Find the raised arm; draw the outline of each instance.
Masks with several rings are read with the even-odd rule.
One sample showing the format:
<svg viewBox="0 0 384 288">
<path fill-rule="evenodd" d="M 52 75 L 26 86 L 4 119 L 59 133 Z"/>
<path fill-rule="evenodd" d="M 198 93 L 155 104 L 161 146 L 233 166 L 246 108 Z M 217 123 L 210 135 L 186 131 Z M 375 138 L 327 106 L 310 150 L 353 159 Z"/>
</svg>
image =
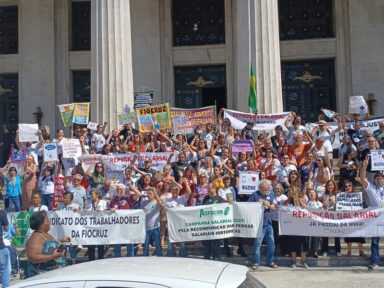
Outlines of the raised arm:
<svg viewBox="0 0 384 288">
<path fill-rule="evenodd" d="M 367 188 L 369 183 L 367 178 L 366 177 L 366 170 L 368 166 L 369 160 L 368 155 L 362 162 L 360 173 L 360 183 L 362 184 L 363 188 Z"/>
</svg>

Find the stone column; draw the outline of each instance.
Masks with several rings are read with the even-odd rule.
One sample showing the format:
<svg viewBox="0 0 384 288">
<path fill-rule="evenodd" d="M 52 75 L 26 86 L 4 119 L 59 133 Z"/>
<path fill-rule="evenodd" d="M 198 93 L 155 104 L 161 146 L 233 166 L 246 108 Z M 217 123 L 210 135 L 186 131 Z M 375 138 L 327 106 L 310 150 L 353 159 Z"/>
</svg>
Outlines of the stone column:
<svg viewBox="0 0 384 288">
<path fill-rule="evenodd" d="M 259 113 L 277 113 L 283 111 L 281 76 L 281 69 L 278 14 L 278 5 L 277 0 L 237 0 L 234 4 L 234 43 L 236 59 L 235 60 L 235 73 L 236 93 L 241 100 L 239 100 L 237 109 L 244 111 L 250 111 L 247 105 L 248 101 L 250 64 L 252 64 L 255 70 L 257 90 L 258 106 Z"/>
<path fill-rule="evenodd" d="M 117 115 L 122 113 L 124 105 L 127 104 L 133 109 L 133 92 L 132 59 L 131 27 L 130 0 L 117 0 L 111 1 L 97 0 L 92 2 L 91 36 L 92 40 L 91 55 L 91 81 L 92 119 L 101 123 L 106 120 L 111 128 L 117 127 Z"/>
<path fill-rule="evenodd" d="M 69 13 L 70 1 L 64 0 L 54 0 L 55 8 L 55 81 L 55 98 L 56 105 L 62 104 L 70 103 L 71 101 L 70 81 L 69 58 Z M 57 105 L 55 108 L 55 118 L 56 128 L 63 128 L 63 123 Z"/>
<path fill-rule="evenodd" d="M 55 121 L 55 107 L 54 62 L 54 1 L 48 0 L 19 0 L 19 33 L 20 37 L 19 42 L 19 113 L 19 123 L 36 123 L 33 114 L 39 105 L 43 113 L 42 125 L 49 125 L 53 130 Z"/>
</svg>

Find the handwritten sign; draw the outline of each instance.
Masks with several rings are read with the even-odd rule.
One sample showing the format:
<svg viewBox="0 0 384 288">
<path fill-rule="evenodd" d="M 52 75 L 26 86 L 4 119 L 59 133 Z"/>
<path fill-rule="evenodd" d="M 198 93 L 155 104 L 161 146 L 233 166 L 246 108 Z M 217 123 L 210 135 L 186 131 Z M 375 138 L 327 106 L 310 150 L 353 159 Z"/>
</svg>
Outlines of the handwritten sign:
<svg viewBox="0 0 384 288">
<path fill-rule="evenodd" d="M 362 192 L 357 192 L 349 193 L 345 192 L 341 192 L 336 195 L 336 210 L 339 211 L 351 211 L 363 209 L 363 201 Z"/>
<path fill-rule="evenodd" d="M 20 123 L 18 124 L 19 136 L 19 141 L 22 142 L 35 142 L 39 141 L 38 133 L 39 129 L 38 124 L 26 124 Z"/>
<path fill-rule="evenodd" d="M 240 172 L 239 175 L 239 186 L 238 188 L 239 194 L 251 194 L 256 191 L 258 190 L 259 176 L 259 174 L 257 173 Z"/>
<path fill-rule="evenodd" d="M 81 151 L 81 147 L 80 143 L 78 139 L 63 139 L 61 142 L 63 150 L 63 158 L 77 158 L 81 156 L 82 155 Z"/>
<path fill-rule="evenodd" d="M 374 171 L 380 171 L 384 170 L 384 150 L 372 150 L 371 153 L 371 170 Z"/>
</svg>

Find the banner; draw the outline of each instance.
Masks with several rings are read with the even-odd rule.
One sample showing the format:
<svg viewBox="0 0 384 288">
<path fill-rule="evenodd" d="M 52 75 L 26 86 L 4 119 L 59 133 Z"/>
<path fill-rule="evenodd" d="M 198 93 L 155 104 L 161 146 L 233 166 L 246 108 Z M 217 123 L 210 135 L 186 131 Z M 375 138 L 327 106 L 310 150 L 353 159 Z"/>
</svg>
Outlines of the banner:
<svg viewBox="0 0 384 288">
<path fill-rule="evenodd" d="M 76 213 L 72 211 L 56 211 L 51 213 L 49 217 L 51 222 L 51 227 L 50 234 L 57 239 L 66 236 L 71 237 L 71 244 L 80 245 L 102 245 L 127 244 L 144 243 L 146 234 L 145 227 L 145 214 L 143 210 L 139 209 L 135 210 L 117 210 L 114 212 L 109 211 L 95 212 L 88 212 Z"/>
<path fill-rule="evenodd" d="M 129 115 L 125 114 L 122 114 L 118 115 L 118 121 L 119 125 L 131 124 L 136 122 L 136 116 L 135 112 L 131 112 Z"/>
<path fill-rule="evenodd" d="M 384 150 L 372 150 L 371 153 L 371 170 L 374 171 L 380 171 L 384 170 Z"/>
<path fill-rule="evenodd" d="M 90 103 L 74 103 L 74 107 L 73 118 L 72 122 L 74 123 L 83 125 L 87 125 L 89 121 L 89 111 Z"/>
<path fill-rule="evenodd" d="M 213 126 L 216 122 L 216 106 L 207 106 L 205 107 L 193 109 L 175 108 L 171 108 L 171 114 L 172 118 L 175 117 L 182 115 L 182 114 L 186 116 L 187 120 L 192 125 L 185 125 L 187 126 L 193 130 L 195 128 L 200 125 L 204 125 L 210 122 Z"/>
<path fill-rule="evenodd" d="M 230 204 L 227 203 L 223 204 L 218 204 L 179 208 L 169 209 L 167 213 L 168 221 L 168 230 L 170 242 L 181 242 L 207 240 L 220 239 L 234 237 L 251 238 L 255 238 L 261 233 L 263 218 L 263 208 L 260 203 L 238 203 Z"/>
<path fill-rule="evenodd" d="M 349 193 L 345 192 L 341 192 L 336 195 L 336 211 L 352 211 L 359 210 L 363 209 L 363 201 L 362 192 L 357 192 Z"/>
<path fill-rule="evenodd" d="M 259 178 L 259 173 L 250 173 L 245 171 L 245 172 L 240 171 L 239 174 L 239 182 L 238 193 L 241 194 L 247 194 L 249 195 L 258 190 Z"/>
<path fill-rule="evenodd" d="M 62 175 L 60 175 L 55 177 L 54 188 L 54 193 L 52 199 L 52 208 L 58 208 L 59 204 L 63 202 L 63 195 L 65 191 L 65 185 L 64 187 L 65 177 Z"/>
<path fill-rule="evenodd" d="M 81 147 L 80 143 L 78 139 L 70 139 L 66 138 L 68 139 L 64 139 L 61 141 L 63 152 L 63 158 L 76 158 L 81 157 L 82 154 Z"/>
<path fill-rule="evenodd" d="M 245 152 L 252 152 L 253 150 L 253 142 L 248 140 L 235 140 L 232 144 L 232 153 Z"/>
<path fill-rule="evenodd" d="M 168 103 L 166 104 L 156 105 L 154 106 L 136 109 L 136 113 L 140 132 L 151 132 L 155 129 L 171 129 L 171 121 L 169 105 Z"/>
<path fill-rule="evenodd" d="M 44 162 L 53 161 L 58 161 L 57 143 L 50 143 L 48 144 L 44 144 L 43 155 Z"/>
<path fill-rule="evenodd" d="M 58 106 L 63 123 L 65 127 L 68 127 L 72 125 L 73 116 L 74 108 L 74 104 L 72 103 L 70 104 L 66 104 L 58 105 Z"/>
<path fill-rule="evenodd" d="M 295 207 L 284 207 L 279 209 L 279 235 L 293 235 L 302 236 L 325 237 L 384 237 L 384 208 L 357 210 L 359 211 L 332 211 L 309 209 L 303 209 Z"/>
<path fill-rule="evenodd" d="M 20 123 L 19 125 L 18 123 L 19 138 L 19 142 L 38 142 L 39 140 L 39 138 L 38 134 L 39 130 L 38 124 L 24 124 Z"/>
<path fill-rule="evenodd" d="M 280 125 L 286 132 L 285 122 L 289 115 L 289 112 L 285 112 L 278 114 L 257 114 L 256 119 L 256 125 L 254 125 L 253 130 L 274 130 L 277 125 Z M 233 127 L 240 130 L 245 127 L 247 122 L 255 122 L 255 114 L 241 112 L 233 110 L 224 109 L 224 119 L 228 119 Z"/>
<path fill-rule="evenodd" d="M 364 120 L 360 121 L 362 129 L 363 130 L 367 130 L 373 133 L 373 131 L 379 129 L 379 122 L 384 120 L 384 119 L 384 118 L 383 116 L 378 117 L 367 120 Z M 335 133 L 334 137 L 331 138 L 332 146 L 333 149 L 337 149 L 341 146 L 343 137 L 346 133 L 344 131 L 340 131 L 336 133 Z M 327 122 L 327 128 L 330 132 L 331 131 L 335 130 L 338 126 L 338 122 Z M 305 126 L 307 130 L 311 133 L 312 133 L 313 129 L 318 125 L 315 123 L 307 123 Z M 347 122 L 345 127 L 352 128 L 353 128 L 354 122 Z"/>
<path fill-rule="evenodd" d="M 171 152 L 162 152 L 158 153 L 150 152 L 135 154 L 131 153 L 112 155 L 103 155 L 102 159 L 105 167 L 106 177 L 113 180 L 119 180 L 122 184 L 124 180 L 124 172 L 125 168 L 130 167 L 133 157 L 137 156 L 137 164 L 138 168 L 144 168 L 144 161 L 148 159 L 152 159 L 152 168 L 158 171 L 162 172 L 164 167 L 167 163 L 168 158 Z"/>
</svg>

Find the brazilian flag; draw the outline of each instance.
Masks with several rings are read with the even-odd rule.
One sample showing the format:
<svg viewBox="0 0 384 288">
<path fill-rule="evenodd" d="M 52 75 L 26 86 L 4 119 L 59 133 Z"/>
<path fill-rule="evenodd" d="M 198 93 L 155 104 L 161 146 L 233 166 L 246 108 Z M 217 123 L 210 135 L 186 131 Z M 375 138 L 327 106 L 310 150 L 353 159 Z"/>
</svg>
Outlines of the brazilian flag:
<svg viewBox="0 0 384 288">
<path fill-rule="evenodd" d="M 251 111 L 255 113 L 257 109 L 257 104 L 256 85 L 256 79 L 252 65 L 251 64 L 250 75 L 250 88 L 248 101 L 248 105 L 251 110 Z"/>
</svg>

